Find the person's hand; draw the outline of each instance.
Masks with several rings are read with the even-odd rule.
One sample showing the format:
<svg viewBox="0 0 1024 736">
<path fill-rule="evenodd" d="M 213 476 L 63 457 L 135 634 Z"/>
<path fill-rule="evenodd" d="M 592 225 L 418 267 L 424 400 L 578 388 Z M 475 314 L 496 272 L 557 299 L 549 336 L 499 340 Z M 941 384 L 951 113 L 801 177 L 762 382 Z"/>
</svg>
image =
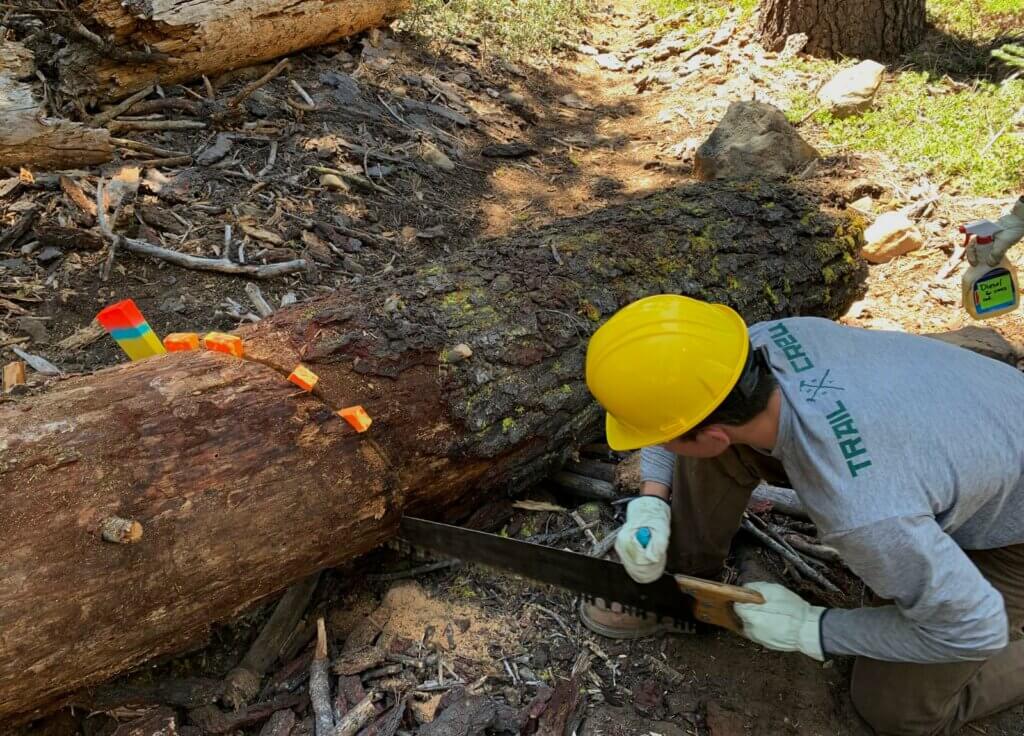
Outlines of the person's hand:
<svg viewBox="0 0 1024 736">
<path fill-rule="evenodd" d="M 764 604 L 734 604 L 734 609 L 744 625 L 743 633 L 745 637 L 769 649 L 780 651 L 799 651 L 819 661 L 825 660 L 820 635 L 820 620 L 826 609 L 810 605 L 799 596 L 780 584 L 762 582 L 748 584 L 744 586 L 761 593 L 765 600 Z"/>
<path fill-rule="evenodd" d="M 651 583 L 663 574 L 666 565 L 668 544 L 670 533 L 670 504 L 660 497 L 644 495 L 632 500 L 627 507 L 625 525 L 620 529 L 615 542 L 615 549 L 627 572 L 636 581 L 642 583 Z"/>
</svg>

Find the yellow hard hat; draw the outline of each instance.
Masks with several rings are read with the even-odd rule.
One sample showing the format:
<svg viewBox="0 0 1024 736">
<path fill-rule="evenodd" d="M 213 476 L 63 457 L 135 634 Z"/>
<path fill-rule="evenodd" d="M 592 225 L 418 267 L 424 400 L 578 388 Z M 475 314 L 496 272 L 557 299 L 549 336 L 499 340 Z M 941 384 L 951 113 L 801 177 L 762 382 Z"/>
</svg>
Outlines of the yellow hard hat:
<svg viewBox="0 0 1024 736">
<path fill-rule="evenodd" d="M 726 305 L 713 304 L 678 295 L 658 295 L 639 300 L 622 308 L 594 333 L 589 342 L 586 357 L 586 381 L 590 391 L 607 412 L 606 429 L 608 445 L 615 450 L 627 450 L 663 443 L 682 435 L 703 421 L 726 397 L 738 381 L 748 358 L 749 340 L 746 326 L 741 316 Z"/>
</svg>

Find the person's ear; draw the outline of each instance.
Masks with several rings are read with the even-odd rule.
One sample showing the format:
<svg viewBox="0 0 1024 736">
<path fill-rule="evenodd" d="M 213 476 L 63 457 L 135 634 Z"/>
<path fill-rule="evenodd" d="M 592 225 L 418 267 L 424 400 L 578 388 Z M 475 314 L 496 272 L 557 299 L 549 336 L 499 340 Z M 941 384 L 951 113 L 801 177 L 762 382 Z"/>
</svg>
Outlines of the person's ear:
<svg viewBox="0 0 1024 736">
<path fill-rule="evenodd" d="M 698 434 L 698 441 L 713 446 L 719 451 L 723 451 L 729 447 L 732 443 L 732 439 L 722 425 L 712 424 L 700 430 Z"/>
</svg>

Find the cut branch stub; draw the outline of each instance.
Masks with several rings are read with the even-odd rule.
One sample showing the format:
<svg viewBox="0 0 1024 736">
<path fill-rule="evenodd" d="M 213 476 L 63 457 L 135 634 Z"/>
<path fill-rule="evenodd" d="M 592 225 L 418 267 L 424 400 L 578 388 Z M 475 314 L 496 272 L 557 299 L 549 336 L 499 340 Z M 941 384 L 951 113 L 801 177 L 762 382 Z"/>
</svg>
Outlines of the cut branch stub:
<svg viewBox="0 0 1024 736">
<path fill-rule="evenodd" d="M 134 544 L 141 540 L 143 535 L 143 527 L 138 521 L 112 516 L 102 520 L 100 524 L 101 537 L 108 542 L 120 544 Z"/>
</svg>

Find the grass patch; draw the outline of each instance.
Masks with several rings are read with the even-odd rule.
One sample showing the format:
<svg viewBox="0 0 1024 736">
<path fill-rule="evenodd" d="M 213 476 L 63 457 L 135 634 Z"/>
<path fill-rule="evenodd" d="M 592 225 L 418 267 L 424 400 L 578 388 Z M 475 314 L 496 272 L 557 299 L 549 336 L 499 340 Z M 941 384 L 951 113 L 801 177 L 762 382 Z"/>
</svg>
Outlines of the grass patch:
<svg viewBox="0 0 1024 736">
<path fill-rule="evenodd" d="M 757 6 L 759 0 L 739 0 L 732 2 L 725 0 L 643 0 L 646 6 L 659 17 L 665 18 L 676 16 L 679 21 L 672 26 L 682 28 L 685 32 L 694 34 L 717 27 L 738 7 L 741 11 L 740 22 L 750 18 Z"/>
<path fill-rule="evenodd" d="M 953 179 L 965 190 L 984 196 L 1003 194 L 1024 185 L 1024 138 L 1012 126 L 993 142 L 994 135 L 1005 126 L 1024 104 L 1024 80 L 1019 79 L 999 84 L 980 81 L 974 91 L 935 91 L 936 82 L 924 73 L 904 72 L 885 88 L 872 111 L 840 120 L 823 110 L 812 117 L 824 130 L 826 139 L 840 148 L 862 151 L 884 151 L 899 161 L 924 168 L 937 180 Z M 818 104 L 808 92 L 793 96 L 788 114 L 791 120 L 800 120 Z"/>
<path fill-rule="evenodd" d="M 1024 15 L 1024 0 L 929 0 L 927 7 L 930 20 L 937 26 L 958 35 L 969 38 L 990 37 L 1009 30 L 1015 30 L 1013 25 L 1007 26 L 1005 21 L 1015 15 Z"/>
<path fill-rule="evenodd" d="M 840 150 L 885 152 L 897 161 L 925 169 L 935 181 L 953 180 L 963 191 L 983 196 L 1007 194 L 1024 186 L 1024 139 L 1017 124 L 995 137 L 1024 106 L 1024 78 L 997 83 L 987 48 L 995 37 L 1022 26 L 1011 21 L 1016 15 L 1024 19 L 1024 0 L 929 0 L 928 9 L 931 21 L 944 33 L 974 41 L 961 49 L 951 40 L 929 50 L 926 44 L 908 54 L 903 61 L 931 71 L 899 71 L 880 91 L 873 110 L 841 120 L 824 111 L 814 112 L 819 104 L 813 91 L 799 90 L 790 95 L 787 115 L 792 122 L 802 120 L 808 116 L 820 127 L 825 141 Z M 799 58 L 791 62 L 794 68 L 825 81 L 842 67 L 833 63 Z M 970 89 L 949 89 L 941 78 L 948 73 L 971 85 Z"/>
<path fill-rule="evenodd" d="M 591 0 L 415 0 L 413 8 L 406 14 L 404 22 L 412 32 L 427 36 L 439 43 L 446 44 L 458 39 L 475 39 L 485 52 L 520 59 L 534 55 L 547 56 L 561 43 L 577 41 L 591 11 Z"/>
</svg>

